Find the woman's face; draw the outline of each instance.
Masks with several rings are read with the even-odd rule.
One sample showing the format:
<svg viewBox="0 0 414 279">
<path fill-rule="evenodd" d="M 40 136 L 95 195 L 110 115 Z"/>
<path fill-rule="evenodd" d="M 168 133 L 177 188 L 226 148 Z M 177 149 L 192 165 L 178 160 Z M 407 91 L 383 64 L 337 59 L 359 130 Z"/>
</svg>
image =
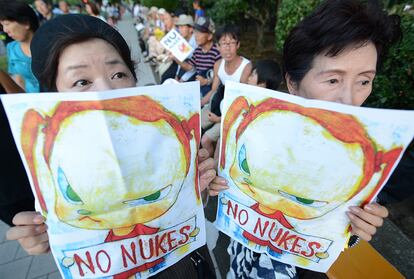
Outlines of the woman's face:
<svg viewBox="0 0 414 279">
<path fill-rule="evenodd" d="M 348 48 L 338 55 L 333 57 L 329 57 L 321 54 L 314 58 L 311 68 L 299 84 L 293 82 L 287 74 L 288 89 L 291 94 L 298 95 L 305 98 L 322 100 L 357 106 L 360 106 L 368 97 L 372 90 L 372 84 L 376 74 L 377 52 L 374 44 L 370 42 L 363 46 L 358 48 Z"/>
<path fill-rule="evenodd" d="M 17 41 L 21 42 L 26 40 L 29 38 L 29 34 L 32 33 L 30 29 L 30 25 L 29 24 L 25 24 L 19 23 L 15 21 L 5 20 L 1 20 L 0 23 L 3 27 L 4 32 L 10 37 Z"/>
<path fill-rule="evenodd" d="M 93 16 L 94 15 L 91 7 L 89 4 L 86 4 L 85 7 L 86 12 L 90 15 Z"/>
<path fill-rule="evenodd" d="M 56 80 L 56 87 L 58 92 L 65 92 L 70 91 L 74 92 L 97 91 L 125 88 L 135 86 L 136 82 L 131 72 L 119 54 L 112 45 L 101 39 L 92 39 L 84 42 L 70 45 L 64 49 L 60 56 Z"/>
<path fill-rule="evenodd" d="M 37 0 L 34 2 L 36 10 L 44 17 L 47 17 L 51 12 L 51 7 L 47 5 L 44 1 L 40 0 Z"/>
<path fill-rule="evenodd" d="M 224 36 L 218 41 L 219 46 L 219 50 L 222 57 L 225 61 L 230 61 L 237 57 L 237 50 L 239 49 L 240 43 L 236 40 L 234 39 L 230 36 Z"/>
</svg>

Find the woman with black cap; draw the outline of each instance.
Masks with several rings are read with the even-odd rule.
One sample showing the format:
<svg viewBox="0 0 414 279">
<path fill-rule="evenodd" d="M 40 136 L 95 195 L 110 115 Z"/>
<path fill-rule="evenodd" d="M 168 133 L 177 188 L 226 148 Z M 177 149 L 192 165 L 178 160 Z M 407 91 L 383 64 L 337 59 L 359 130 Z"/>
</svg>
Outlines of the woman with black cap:
<svg viewBox="0 0 414 279">
<path fill-rule="evenodd" d="M 94 17 L 82 15 L 65 15 L 45 23 L 38 31 L 34 37 L 31 45 L 32 57 L 32 69 L 34 74 L 39 81 L 42 92 L 74 92 L 99 91 L 131 87 L 135 86 L 137 80 L 133 64 L 128 46 L 123 38 L 117 31 L 101 20 Z M 21 212 L 14 217 L 13 222 L 16 226 L 9 229 L 6 236 L 12 240 L 18 240 L 24 249 L 30 254 L 39 254 L 47 252 L 49 248 L 47 228 L 43 217 L 35 212 Z M 181 260 L 173 266 L 156 275 L 156 278 L 215 278 L 211 260 L 206 245 Z M 206 150 L 199 150 L 200 187 L 203 190 L 215 176 L 213 159 L 208 157 Z M 200 271 L 200 263 L 204 263 L 203 270 Z M 205 274 L 199 277 L 201 271 Z"/>
</svg>

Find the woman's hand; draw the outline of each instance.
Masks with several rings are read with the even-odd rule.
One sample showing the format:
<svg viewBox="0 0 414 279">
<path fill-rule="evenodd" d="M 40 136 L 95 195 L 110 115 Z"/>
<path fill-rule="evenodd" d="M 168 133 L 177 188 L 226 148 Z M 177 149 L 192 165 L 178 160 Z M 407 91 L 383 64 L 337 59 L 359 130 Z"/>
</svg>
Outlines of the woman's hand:
<svg viewBox="0 0 414 279">
<path fill-rule="evenodd" d="M 200 182 L 200 191 L 203 192 L 208 186 L 216 176 L 215 166 L 215 162 L 213 158 L 210 157 L 208 152 L 205 148 L 201 148 L 198 153 L 198 162 L 199 162 L 198 166 Z"/>
<path fill-rule="evenodd" d="M 212 196 L 216 196 L 220 193 L 219 192 L 229 189 L 227 180 L 222 177 L 218 176 L 216 176 L 210 184 L 208 188 L 209 190 L 209 195 Z"/>
<path fill-rule="evenodd" d="M 13 219 L 13 224 L 17 226 L 12 227 L 7 231 L 6 236 L 8 240 L 17 240 L 25 251 L 30 255 L 36 255 L 46 253 L 50 250 L 48 235 L 47 232 L 47 226 L 44 222 L 45 220 L 43 216 L 36 212 L 21 212 L 15 215 Z"/>
<path fill-rule="evenodd" d="M 355 206 L 349 207 L 350 211 L 346 212 L 351 222 L 352 230 L 352 234 L 356 235 L 366 241 L 370 241 L 377 230 L 377 228 L 383 226 L 383 219 L 388 216 L 388 210 L 384 207 L 376 203 L 372 203 L 366 205 L 362 208 Z"/>
</svg>

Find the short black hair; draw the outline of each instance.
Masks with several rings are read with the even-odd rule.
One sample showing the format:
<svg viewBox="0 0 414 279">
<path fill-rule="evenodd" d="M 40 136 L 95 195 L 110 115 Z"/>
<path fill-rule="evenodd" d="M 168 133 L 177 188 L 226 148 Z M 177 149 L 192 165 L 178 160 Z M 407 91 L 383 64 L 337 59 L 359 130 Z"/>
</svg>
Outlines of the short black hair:
<svg viewBox="0 0 414 279">
<path fill-rule="evenodd" d="M 0 3 L 0 20 L 7 20 L 16 22 L 20 24 L 29 24 L 31 32 L 35 32 L 38 29 L 39 25 L 38 19 L 34 10 L 28 5 L 19 1 L 8 1 L 2 0 Z"/>
<path fill-rule="evenodd" d="M 264 83 L 266 87 L 267 88 L 273 90 L 277 90 L 282 80 L 282 74 L 280 66 L 278 63 L 272 60 L 264 59 L 266 60 L 260 60 L 256 61 L 253 67 L 252 71 L 256 70 L 257 78 L 257 83 L 259 84 Z"/>
<path fill-rule="evenodd" d="M 220 27 L 216 32 L 216 41 L 218 42 L 222 37 L 227 36 L 231 37 L 232 38 L 238 42 L 240 41 L 240 29 L 235 25 L 227 25 Z"/>
<path fill-rule="evenodd" d="M 365 4 L 357 0 L 326 0 L 308 16 L 301 21 L 297 26 L 293 28 L 285 41 L 283 49 L 283 72 L 288 74 L 291 80 L 296 83 L 300 83 L 303 78 L 312 66 L 313 59 L 320 54 L 325 54 L 326 56 L 333 57 L 339 54 L 348 47 L 353 46 L 358 48 L 371 42 L 375 45 L 378 57 L 377 66 L 381 64 L 389 46 L 393 43 L 401 39 L 400 17 L 393 15 L 389 16 L 382 8 L 378 1 L 369 1 Z"/>
<path fill-rule="evenodd" d="M 39 0 L 41 1 L 45 4 L 50 7 L 53 7 L 53 3 L 52 0 Z M 36 1 L 38 0 L 34 0 Z"/>
<path fill-rule="evenodd" d="M 43 24 L 35 34 L 30 47 L 32 56 L 32 72 L 39 82 L 41 92 L 52 92 L 57 91 L 56 84 L 57 70 L 60 56 L 64 49 L 72 44 L 81 43 L 95 38 L 104 40 L 112 45 L 119 54 L 131 72 L 136 81 L 135 64 L 131 58 L 131 53 L 128 45 L 118 31 L 100 19 L 95 17 L 79 14 L 60 15 L 59 16 Z"/>
</svg>

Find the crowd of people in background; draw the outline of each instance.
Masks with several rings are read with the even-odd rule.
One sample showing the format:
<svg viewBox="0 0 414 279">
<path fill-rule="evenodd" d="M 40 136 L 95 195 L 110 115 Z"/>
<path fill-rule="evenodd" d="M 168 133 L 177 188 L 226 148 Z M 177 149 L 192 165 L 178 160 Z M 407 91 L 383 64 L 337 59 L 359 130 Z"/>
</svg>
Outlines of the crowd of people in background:
<svg viewBox="0 0 414 279">
<path fill-rule="evenodd" d="M 0 25 L 11 40 L 7 45 L 8 73 L 0 72 L 0 82 L 4 93 L 33 93 L 53 91 L 72 91 L 60 83 L 56 72 L 50 71 L 50 75 L 44 75 L 44 68 L 48 58 L 38 53 L 32 58 L 33 45 L 31 43 L 38 27 L 66 14 L 87 14 L 100 20 L 98 25 L 109 26 L 120 36 L 116 31 L 118 21 L 127 13 L 131 14 L 139 36 L 140 44 L 146 62 L 152 65 L 160 83 L 198 81 L 200 85 L 201 122 L 203 130 L 201 144 L 211 157 L 218 161 L 218 147 L 224 90 L 227 82 L 232 81 L 277 90 L 283 78 L 281 68 L 272 58 L 251 62 L 249 58 L 239 55 L 241 36 L 239 28 L 233 25 L 225 25 L 217 28 L 212 18 L 208 17 L 199 1 L 193 1 L 194 11 L 186 13 L 182 11 L 168 11 L 162 7 L 145 7 L 136 0 L 133 6 L 112 4 L 108 1 L 83 1 L 80 5 L 69 6 L 66 1 L 61 1 L 56 6 L 47 0 L 36 0 L 32 7 L 21 2 L 0 0 Z M 288 37 L 284 52 L 284 65 L 289 93 L 307 98 L 318 99 L 358 106 L 362 104 L 371 92 L 377 64 L 377 56 L 381 59 L 384 45 L 393 42 L 398 38 L 385 38 L 396 30 L 390 30 L 387 17 L 364 9 L 354 1 L 350 0 L 349 7 L 341 6 L 341 1 L 333 1 L 317 10 Z M 371 75 L 363 77 L 363 82 L 358 84 L 365 93 L 354 98 L 355 92 L 342 90 L 340 81 L 361 75 L 353 69 L 342 77 L 327 77 L 326 85 L 330 85 L 335 94 L 329 95 L 331 100 L 321 93 L 326 89 L 313 87 L 315 80 L 307 78 L 313 74 L 314 65 L 321 67 L 334 60 L 339 66 L 348 59 L 355 59 L 355 65 L 368 68 Z M 268 260 L 270 266 L 284 269 L 283 276 L 295 278 L 294 267 L 287 266 L 262 257 L 244 247 L 232 242 L 229 252 L 232 258 L 230 275 L 234 278 L 250 277 L 251 273 L 238 273 L 243 269 L 239 265 L 252 264 L 258 271 L 266 269 L 258 263 Z M 388 214 L 385 207 L 375 204 L 356 210 L 348 215 L 352 224 L 354 233 L 368 241 Z M 12 218 L 16 213 L 33 208 L 33 199 L 27 186 L 28 193 L 21 192 L 19 197 L 8 194 L 9 200 L 2 203 L 0 198 L 0 218 L 12 226 Z M 194 50 L 191 56 L 184 61 L 177 60 L 159 41 L 174 28 L 185 38 Z M 343 30 L 338 26 L 323 25 L 312 18 L 329 18 L 335 16 L 341 20 L 345 18 L 341 9 L 361 12 L 357 21 L 344 23 Z M 327 31 L 324 43 L 331 42 L 336 46 L 337 36 L 344 40 L 337 53 L 330 55 L 329 51 L 332 45 L 318 44 L 320 38 L 305 35 L 314 31 L 309 26 L 319 29 L 330 28 L 335 31 Z M 112 48 L 112 52 L 128 64 L 127 75 L 122 77 L 127 83 L 114 88 L 132 87 L 136 82 L 136 76 L 129 58 L 124 57 L 128 51 L 119 54 Z M 110 48 L 111 38 L 101 41 L 96 39 L 91 41 L 86 40 L 70 46 L 76 48 L 77 52 L 82 51 L 81 44 L 98 46 Z M 217 175 L 207 190 L 212 196 L 227 188 L 225 181 Z M 31 220 L 15 218 L 15 224 L 21 227 L 43 225 L 44 220 L 30 215 Z M 343 35 L 351 27 L 369 33 L 361 35 L 364 44 L 360 44 L 361 39 Z M 23 243 L 22 239 L 33 235 L 23 235 L 18 226 L 9 235 Z M 304 42 L 303 49 L 309 46 L 307 57 L 299 57 L 298 44 Z M 38 35 L 36 40 L 38 46 L 47 45 L 43 40 L 54 39 Z M 62 53 L 56 54 L 56 59 L 62 59 L 70 47 L 62 46 Z M 247 263 L 247 256 L 243 257 L 243 263 L 235 261 L 243 253 L 255 261 Z M 47 237 L 42 236 L 43 253 L 48 250 Z M 375 37 L 363 27 L 370 25 L 375 33 Z M 38 236 L 47 230 L 44 226 L 37 230 Z M 11 143 L 9 152 L 18 153 Z M 18 182 L 22 185 L 28 185 L 27 180 Z M 21 197 L 25 198 L 24 204 L 29 206 L 23 206 Z M 327 49 L 329 55 L 321 55 Z M 367 22 L 372 19 L 374 27 Z M 355 58 L 365 57 L 367 61 Z M 386 29 L 390 33 L 381 33 Z M 62 27 L 66 24 L 61 20 Z M 121 42 L 122 47 L 127 43 Z M 13 205 L 10 200 L 16 201 Z"/>
<path fill-rule="evenodd" d="M 199 1 L 193 1 L 193 14 L 185 13 L 180 10 L 174 11 L 168 11 L 161 7 L 146 7 L 136 2 L 133 8 L 133 14 L 139 34 L 141 48 L 146 61 L 152 65 L 156 76 L 160 83 L 173 81 L 177 82 L 200 81 L 200 99 L 202 110 L 202 125 L 203 131 L 202 146 L 208 150 L 210 155 L 218 159 L 218 151 L 217 144 L 220 136 L 221 108 L 221 102 L 224 96 L 224 88 L 227 81 L 241 82 L 277 90 L 282 80 L 282 76 L 279 64 L 271 59 L 252 62 L 248 58 L 240 56 L 238 52 L 241 42 L 241 36 L 239 27 L 232 25 L 224 25 L 217 28 L 211 17 L 206 16 L 206 12 Z M 160 42 L 163 37 L 173 29 L 179 32 L 193 49 L 192 55 L 184 61 L 180 61 L 171 54 Z"/>
</svg>

